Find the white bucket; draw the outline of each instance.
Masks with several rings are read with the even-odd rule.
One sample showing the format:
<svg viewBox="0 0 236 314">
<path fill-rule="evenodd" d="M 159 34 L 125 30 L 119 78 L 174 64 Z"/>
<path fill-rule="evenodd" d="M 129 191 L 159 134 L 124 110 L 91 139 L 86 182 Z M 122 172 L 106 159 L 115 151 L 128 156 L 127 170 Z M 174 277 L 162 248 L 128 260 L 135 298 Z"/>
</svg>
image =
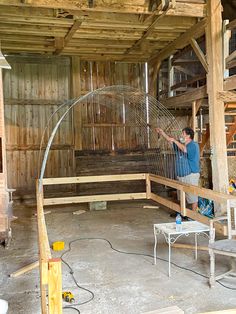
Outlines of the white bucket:
<svg viewBox="0 0 236 314">
<path fill-rule="evenodd" d="M 0 314 L 7 314 L 8 308 L 8 302 L 2 299 L 0 299 Z"/>
</svg>

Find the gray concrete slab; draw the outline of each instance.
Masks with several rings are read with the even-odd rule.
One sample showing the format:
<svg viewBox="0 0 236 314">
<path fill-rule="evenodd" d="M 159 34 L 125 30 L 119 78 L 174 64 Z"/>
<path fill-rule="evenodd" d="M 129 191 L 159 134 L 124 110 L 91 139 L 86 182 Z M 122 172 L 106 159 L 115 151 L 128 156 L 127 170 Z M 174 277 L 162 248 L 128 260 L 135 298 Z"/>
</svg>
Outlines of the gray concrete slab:
<svg viewBox="0 0 236 314">
<path fill-rule="evenodd" d="M 217 284 L 213 290 L 208 287 L 208 280 L 193 273 L 173 266 L 171 279 L 168 275 L 168 266 L 166 262 L 158 260 L 157 265 L 153 265 L 153 259 L 146 256 L 129 255 L 118 253 L 112 250 L 107 242 L 102 240 L 81 240 L 73 243 L 71 251 L 65 255 L 65 259 L 73 268 L 75 277 L 80 285 L 93 291 L 95 297 L 93 301 L 78 307 L 82 314 L 133 314 L 151 311 L 161 308 L 175 305 L 184 310 L 186 314 L 198 313 L 205 311 L 236 308 L 236 291 L 228 290 Z M 115 248 L 127 252 L 135 252 L 153 255 L 153 223 L 173 221 L 169 216 L 170 211 L 161 209 L 143 209 L 143 205 L 151 204 L 147 201 L 109 202 L 107 211 L 88 211 L 80 215 L 73 215 L 74 210 L 87 209 L 87 205 L 69 206 L 50 208 L 51 214 L 46 215 L 47 226 L 51 243 L 55 241 L 65 241 L 67 249 L 69 242 L 78 238 L 107 238 Z M 36 207 L 17 206 L 14 213 L 20 218 L 13 223 L 13 240 L 9 249 L 0 248 L 0 269 L 1 273 L 0 282 L 0 297 L 9 301 L 9 313 L 40 314 L 39 274 L 37 269 L 18 278 L 8 278 L 10 273 L 27 264 L 37 260 L 37 231 L 36 218 L 33 214 Z M 199 252 L 199 258 L 195 262 L 193 252 L 189 250 L 173 249 L 172 261 L 179 265 L 196 271 L 207 276 L 209 271 L 209 258 L 208 253 L 203 251 Z M 70 290 L 74 293 L 76 301 L 84 303 L 91 295 L 87 292 L 76 288 L 67 267 L 63 264 L 63 290 Z M 164 259 L 168 258 L 168 250 L 164 239 L 160 237 L 158 256 Z M 217 271 L 227 270 L 229 266 L 229 259 L 218 257 L 217 262 Z M 193 237 L 182 238 L 181 243 L 193 243 Z M 236 287 L 236 278 L 235 281 L 223 281 L 229 286 Z M 207 239 L 199 238 L 199 245 L 207 245 Z M 60 256 L 61 252 L 53 252 L 54 257 Z M 64 310 L 64 313 L 77 313 L 72 310 Z"/>
</svg>

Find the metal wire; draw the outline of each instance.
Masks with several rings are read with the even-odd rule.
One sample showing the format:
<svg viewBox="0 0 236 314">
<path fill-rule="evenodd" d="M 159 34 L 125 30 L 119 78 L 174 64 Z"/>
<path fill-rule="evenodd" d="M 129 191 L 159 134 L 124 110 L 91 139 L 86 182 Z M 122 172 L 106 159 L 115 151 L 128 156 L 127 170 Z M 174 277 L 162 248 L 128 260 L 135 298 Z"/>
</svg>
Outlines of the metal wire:
<svg viewBox="0 0 236 314">
<path fill-rule="evenodd" d="M 89 117 L 89 123 L 96 124 L 97 127 L 100 124 L 112 123 L 111 150 L 122 149 L 127 142 L 131 147 L 124 148 L 134 148 L 133 145 L 137 148 L 147 150 L 146 165 L 147 171 L 170 178 L 175 178 L 175 154 L 171 145 L 156 133 L 155 127 L 162 128 L 169 136 L 177 138 L 181 137 L 181 126 L 174 116 L 158 101 L 150 95 L 129 86 L 117 85 L 116 86 L 104 87 L 77 98 L 64 103 L 51 115 L 45 128 L 41 142 L 40 149 L 40 155 L 41 153 L 46 132 L 53 123 L 53 117 L 60 113 L 59 119 L 54 126 L 48 141 L 42 162 L 39 177 L 39 191 L 41 191 L 42 185 L 42 180 L 44 176 L 48 157 L 51 146 L 59 127 L 64 119 L 71 111 L 76 106 L 82 106 L 82 110 L 90 106 L 92 114 Z M 114 132 L 123 132 L 123 141 L 118 142 L 114 136 Z M 92 140 L 91 147 L 96 150 L 95 135 L 95 126 L 92 129 Z"/>
</svg>

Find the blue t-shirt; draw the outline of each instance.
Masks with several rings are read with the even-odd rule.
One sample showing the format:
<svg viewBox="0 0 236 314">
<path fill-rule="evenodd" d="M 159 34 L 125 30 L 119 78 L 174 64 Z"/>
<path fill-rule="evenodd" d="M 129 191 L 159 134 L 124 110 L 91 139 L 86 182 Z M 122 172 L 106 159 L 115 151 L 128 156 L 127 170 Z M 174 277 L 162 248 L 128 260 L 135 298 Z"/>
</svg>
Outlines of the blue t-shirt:
<svg viewBox="0 0 236 314">
<path fill-rule="evenodd" d="M 191 171 L 188 160 L 187 155 L 188 154 L 182 151 L 181 151 L 175 143 L 173 143 L 173 148 L 176 154 L 175 161 L 175 165 L 176 175 L 179 177 L 183 177 L 188 175 L 192 172 Z"/>
<path fill-rule="evenodd" d="M 193 141 L 189 142 L 186 146 L 187 152 L 187 157 L 191 171 L 191 173 L 199 173 L 200 171 L 200 152 L 198 143 L 192 140 Z"/>
</svg>

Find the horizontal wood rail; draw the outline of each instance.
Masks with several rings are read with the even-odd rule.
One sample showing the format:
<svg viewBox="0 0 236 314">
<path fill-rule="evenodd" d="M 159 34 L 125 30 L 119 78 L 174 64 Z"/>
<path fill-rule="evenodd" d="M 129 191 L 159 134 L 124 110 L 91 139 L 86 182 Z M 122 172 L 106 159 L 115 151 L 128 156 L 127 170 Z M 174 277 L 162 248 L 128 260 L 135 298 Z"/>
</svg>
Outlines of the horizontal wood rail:
<svg viewBox="0 0 236 314">
<path fill-rule="evenodd" d="M 210 199 L 226 207 L 228 202 L 231 207 L 236 207 L 236 197 L 222 193 L 217 192 L 207 189 L 185 184 L 178 181 L 152 174 L 146 173 L 139 173 L 137 174 L 129 174 L 109 175 L 91 176 L 52 178 L 46 178 L 42 180 L 42 191 L 37 192 L 37 209 L 38 233 L 40 257 L 39 256 L 40 274 L 41 300 L 42 314 L 50 313 L 49 314 L 55 313 L 62 314 L 62 304 L 61 293 L 62 289 L 61 270 L 61 259 L 52 259 L 48 238 L 43 209 L 44 206 L 76 203 L 102 201 L 131 200 L 132 199 L 150 199 L 154 201 L 193 219 L 201 222 L 205 224 L 210 224 L 210 219 L 196 212 L 186 208 L 186 201 L 185 196 L 187 192 L 205 198 Z M 49 185 L 72 184 L 94 183 L 107 182 L 131 181 L 134 180 L 145 180 L 146 184 L 146 190 L 140 193 L 106 194 L 98 195 L 80 196 L 53 198 L 45 198 L 43 194 L 43 187 Z M 152 190 L 152 183 L 166 186 L 180 191 L 180 204 L 170 199 L 168 199 L 156 194 Z M 223 234 L 227 234 L 227 226 L 217 223 L 216 230 Z"/>
<path fill-rule="evenodd" d="M 146 179 L 146 175 L 145 173 L 141 173 L 139 174 L 128 174 L 110 175 L 90 176 L 71 177 L 51 178 L 47 178 L 43 179 L 43 185 L 50 185 L 69 184 L 86 183 L 107 182 L 122 181 L 126 181 L 139 180 Z"/>
<path fill-rule="evenodd" d="M 44 199 L 44 204 L 45 206 L 52 205 L 64 204 L 79 203 L 89 202 L 106 201 L 126 200 L 139 199 L 146 199 L 146 192 L 144 193 L 133 193 L 113 194 L 85 196 L 80 196 L 60 198 L 52 198 Z"/>
</svg>

